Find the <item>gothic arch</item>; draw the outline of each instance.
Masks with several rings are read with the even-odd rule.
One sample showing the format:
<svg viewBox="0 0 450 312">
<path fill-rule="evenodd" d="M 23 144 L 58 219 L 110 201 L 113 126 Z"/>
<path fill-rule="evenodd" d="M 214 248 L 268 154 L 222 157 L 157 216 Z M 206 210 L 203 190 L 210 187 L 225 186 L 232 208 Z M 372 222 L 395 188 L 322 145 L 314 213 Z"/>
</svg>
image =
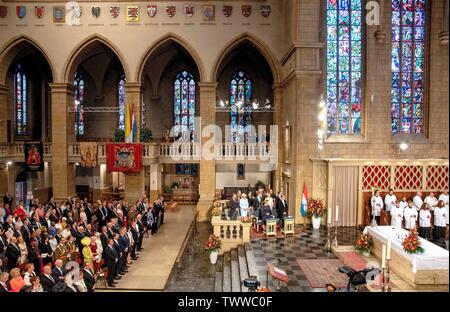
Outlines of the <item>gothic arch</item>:
<svg viewBox="0 0 450 312">
<path fill-rule="evenodd" d="M 253 35 L 249 33 L 243 33 L 233 39 L 223 48 L 222 48 L 217 57 L 212 68 L 211 75 L 211 81 L 216 82 L 218 78 L 220 69 L 223 63 L 226 58 L 235 48 L 244 43 L 250 43 L 257 51 L 261 53 L 266 60 L 272 72 L 274 83 L 279 83 L 281 80 L 279 65 L 278 61 L 270 50 L 261 40 L 257 38 Z"/>
<path fill-rule="evenodd" d="M 169 33 L 156 40 L 144 54 L 138 63 L 138 67 L 136 73 L 136 82 L 142 82 L 142 77 L 144 70 L 144 68 L 148 60 L 155 51 L 166 42 L 172 41 L 178 44 L 187 51 L 194 61 L 197 67 L 199 74 L 200 82 L 202 82 L 206 79 L 204 66 L 199 55 L 191 45 L 186 41 L 180 37 L 172 33 Z"/>
<path fill-rule="evenodd" d="M 56 74 L 55 68 L 49 57 L 47 53 L 41 46 L 37 41 L 27 35 L 21 35 L 13 38 L 6 43 L 0 50 L 0 85 L 5 85 L 7 73 L 10 66 L 16 56 L 20 51 L 22 49 L 28 45 L 32 46 L 38 50 L 46 60 L 51 72 L 52 78 L 52 82 L 57 81 L 58 78 Z"/>
<path fill-rule="evenodd" d="M 68 59 L 67 59 L 63 69 L 62 75 L 63 81 L 66 83 L 71 82 L 79 65 L 85 58 L 89 53 L 91 48 L 96 44 L 100 43 L 104 45 L 110 49 L 118 58 L 121 64 L 124 71 L 126 77 L 130 77 L 130 73 L 128 64 L 122 54 L 116 46 L 108 39 L 98 34 L 94 34 L 85 39 L 72 50 Z"/>
</svg>

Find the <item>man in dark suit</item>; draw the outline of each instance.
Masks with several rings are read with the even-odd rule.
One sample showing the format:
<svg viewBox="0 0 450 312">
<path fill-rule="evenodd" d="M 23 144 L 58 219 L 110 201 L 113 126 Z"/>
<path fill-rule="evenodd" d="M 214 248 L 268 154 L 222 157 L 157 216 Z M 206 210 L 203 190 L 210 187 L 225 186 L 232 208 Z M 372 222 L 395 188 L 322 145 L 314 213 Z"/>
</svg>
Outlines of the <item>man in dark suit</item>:
<svg viewBox="0 0 450 312">
<path fill-rule="evenodd" d="M 100 239 L 103 249 L 104 249 L 107 247 L 108 237 L 109 239 L 108 234 L 107 227 L 105 226 L 104 225 L 101 229 Z"/>
<path fill-rule="evenodd" d="M 142 216 L 140 213 L 137 217 L 137 224 L 139 237 L 137 245 L 137 250 L 138 252 L 142 250 L 143 250 L 142 245 L 144 236 L 145 228 L 144 224 L 142 220 Z"/>
<path fill-rule="evenodd" d="M 115 287 L 116 281 L 115 283 L 114 278 L 116 275 L 116 266 L 119 257 L 114 247 L 114 242 L 112 238 L 110 238 L 109 237 L 107 246 L 104 250 L 105 258 L 108 269 L 108 286 L 111 287 Z"/>
<path fill-rule="evenodd" d="M 284 195 L 280 194 L 279 199 L 277 202 L 276 207 L 277 213 L 279 218 L 281 218 L 286 214 L 288 210 L 288 206 L 286 201 Z"/>
<path fill-rule="evenodd" d="M 64 262 L 60 259 L 59 259 L 55 261 L 55 265 L 52 270 L 52 275 L 56 282 L 60 281 L 64 282 L 65 277 L 66 273 L 65 269 L 63 267 Z"/>
<path fill-rule="evenodd" d="M 10 285 L 8 281 L 9 277 L 9 274 L 6 272 L 1 272 L 0 275 L 0 292 L 9 292 L 11 289 Z"/>
<path fill-rule="evenodd" d="M 96 281 L 96 278 L 92 270 L 92 266 L 90 262 L 86 262 L 84 268 L 82 269 L 83 273 L 83 278 L 88 292 L 93 292 L 94 290 L 95 285 Z"/>
<path fill-rule="evenodd" d="M 136 228 L 136 222 L 134 222 L 130 224 L 130 230 L 134 241 L 132 246 L 131 247 L 131 256 L 132 260 L 137 260 L 138 258 L 136 254 L 137 247 L 137 243 L 139 238 L 139 234 L 137 229 Z"/>
<path fill-rule="evenodd" d="M 11 237 L 10 242 L 7 247 L 7 248 L 6 252 L 8 260 L 8 271 L 9 271 L 17 266 L 18 262 L 18 260 L 21 254 L 20 249 L 17 244 L 17 238 L 15 237 Z"/>
<path fill-rule="evenodd" d="M 126 234 L 127 230 L 126 228 L 121 228 L 120 232 L 120 236 L 118 241 L 120 249 L 122 255 L 119 260 L 118 269 L 120 274 L 128 272 L 126 268 L 128 253 L 129 253 L 130 243 Z"/>
<path fill-rule="evenodd" d="M 4 232 L 3 228 L 0 227 L 0 259 L 3 259 L 5 257 L 7 246 L 7 240 L 4 234 Z M 0 268 L 1 270 L 1 266 Z"/>
<path fill-rule="evenodd" d="M 106 202 L 102 202 L 104 203 L 97 209 L 96 214 L 99 225 L 100 228 L 104 226 L 106 226 L 107 222 L 108 212 L 106 206 Z"/>
<path fill-rule="evenodd" d="M 44 274 L 40 277 L 41 284 L 45 292 L 51 292 L 53 287 L 56 283 L 56 279 L 52 276 L 52 270 L 50 265 L 46 265 L 45 267 L 44 265 L 43 272 Z"/>
<path fill-rule="evenodd" d="M 228 216 L 231 218 L 235 215 L 236 210 L 239 210 L 239 201 L 236 194 L 233 194 L 232 197 L 229 202 L 229 206 L 230 208 Z"/>
</svg>

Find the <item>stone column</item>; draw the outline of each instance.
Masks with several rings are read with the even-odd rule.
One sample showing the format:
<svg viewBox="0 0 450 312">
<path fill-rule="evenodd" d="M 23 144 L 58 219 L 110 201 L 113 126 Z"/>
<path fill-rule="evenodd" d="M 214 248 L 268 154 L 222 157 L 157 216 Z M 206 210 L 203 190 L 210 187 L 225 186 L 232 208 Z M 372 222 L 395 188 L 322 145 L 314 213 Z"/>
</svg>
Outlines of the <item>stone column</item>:
<svg viewBox="0 0 450 312">
<path fill-rule="evenodd" d="M 162 191 L 162 185 L 161 187 L 162 178 L 161 169 L 161 165 L 157 163 L 158 164 L 151 164 L 150 167 L 150 193 L 149 195 L 151 203 L 152 201 L 153 203 Z"/>
<path fill-rule="evenodd" d="M 8 128 L 7 130 L 8 109 L 8 89 L 6 86 L 0 85 L 0 142 L 7 142 L 7 134 Z"/>
<path fill-rule="evenodd" d="M 142 107 L 142 87 L 141 83 L 125 83 L 125 91 L 126 103 L 134 104 L 133 107 L 134 111 L 134 115 L 136 122 L 136 130 L 134 140 L 135 144 L 136 143 L 140 142 L 141 115 Z M 139 174 L 131 175 L 125 175 L 125 198 L 130 204 L 133 203 L 141 197 L 145 195 L 145 173 L 144 166 Z"/>
<path fill-rule="evenodd" d="M 274 120 L 275 124 L 278 128 L 277 146 L 278 150 L 278 157 L 275 171 L 274 173 L 275 175 L 272 188 L 275 193 L 281 190 L 281 179 L 283 167 L 284 147 L 284 135 L 285 131 L 283 121 L 282 105 L 283 101 L 282 96 L 283 89 L 278 85 L 274 85 L 273 88 L 274 103 L 275 109 L 275 113 Z"/>
<path fill-rule="evenodd" d="M 75 142 L 74 123 L 75 121 L 74 114 L 68 112 L 68 108 L 74 104 L 74 89 L 73 85 L 64 83 L 49 83 L 51 89 L 52 117 L 52 177 L 53 197 L 58 201 L 67 199 L 68 197 L 76 195 L 75 186 L 75 166 L 68 163 L 68 143 Z"/>
<path fill-rule="evenodd" d="M 199 187 L 199 193 L 200 197 L 197 206 L 197 210 L 199 213 L 199 221 L 207 221 L 207 212 L 215 197 L 216 179 L 215 160 L 205 160 L 202 155 L 200 162 L 199 179 L 200 180 Z M 200 132 L 206 125 L 215 125 L 216 95 L 216 91 L 217 83 L 199 82 L 200 96 L 200 115 L 201 121 Z M 210 138 L 207 137 L 202 137 L 201 132 L 200 133 L 201 146 L 203 147 L 204 143 Z"/>
</svg>

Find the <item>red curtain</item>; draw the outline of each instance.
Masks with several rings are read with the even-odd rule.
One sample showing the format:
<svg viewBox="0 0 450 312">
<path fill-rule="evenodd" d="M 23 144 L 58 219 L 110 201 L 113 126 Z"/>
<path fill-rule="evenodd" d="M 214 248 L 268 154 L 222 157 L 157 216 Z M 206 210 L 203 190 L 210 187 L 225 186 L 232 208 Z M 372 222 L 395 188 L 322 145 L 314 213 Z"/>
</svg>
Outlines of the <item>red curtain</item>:
<svg viewBox="0 0 450 312">
<path fill-rule="evenodd" d="M 120 143 L 116 144 L 106 144 L 107 164 L 107 168 L 108 172 L 139 173 L 141 169 L 142 165 L 142 144 Z"/>
</svg>

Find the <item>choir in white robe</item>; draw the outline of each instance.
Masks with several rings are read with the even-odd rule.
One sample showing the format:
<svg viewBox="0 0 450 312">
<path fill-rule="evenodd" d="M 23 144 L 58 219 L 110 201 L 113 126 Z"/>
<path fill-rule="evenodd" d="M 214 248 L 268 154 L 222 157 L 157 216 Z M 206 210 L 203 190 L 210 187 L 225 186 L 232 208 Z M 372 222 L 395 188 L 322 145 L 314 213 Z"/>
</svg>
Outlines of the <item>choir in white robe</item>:
<svg viewBox="0 0 450 312">
<path fill-rule="evenodd" d="M 446 224 L 449 224 L 449 195 L 447 194 L 441 194 L 438 199 L 443 201 L 445 206 L 445 212 Z"/>
<path fill-rule="evenodd" d="M 382 196 L 372 196 L 371 200 L 372 208 L 372 213 L 377 217 L 381 216 L 380 215 L 380 213 L 383 207 L 383 201 L 381 197 Z"/>
<path fill-rule="evenodd" d="M 397 199 L 395 194 L 392 195 L 388 194 L 385 197 L 385 201 L 384 201 L 386 209 L 387 212 L 391 211 L 391 210 L 395 204 L 395 203 Z"/>
<path fill-rule="evenodd" d="M 435 225 L 434 234 L 435 238 L 438 239 L 444 237 L 445 237 L 446 223 L 446 211 L 445 206 L 443 207 L 435 207 L 434 212 L 434 227 Z"/>
<path fill-rule="evenodd" d="M 408 205 L 407 201 L 402 201 L 404 200 L 400 201 L 400 208 L 402 208 L 403 212 L 408 206 Z"/>
<path fill-rule="evenodd" d="M 414 228 L 416 225 L 417 218 L 418 214 L 416 209 L 413 207 L 411 207 L 407 206 L 407 207 L 404 211 L 405 229 L 409 229 L 407 230 Z"/>
<path fill-rule="evenodd" d="M 432 211 L 434 210 L 435 206 L 437 206 L 438 201 L 436 197 L 428 195 L 424 200 L 424 203 L 427 203 L 429 206 L 429 210 Z"/>
<path fill-rule="evenodd" d="M 391 226 L 400 227 L 402 226 L 403 214 L 403 210 L 400 206 L 394 205 L 391 210 L 390 212 L 391 216 Z"/>
<path fill-rule="evenodd" d="M 419 235 L 424 238 L 427 239 L 431 239 L 431 212 L 427 209 L 421 209 L 419 213 Z"/>
<path fill-rule="evenodd" d="M 420 210 L 423 204 L 423 200 L 422 199 L 419 195 L 415 195 L 413 198 L 413 202 L 414 206 L 418 212 Z"/>
</svg>

